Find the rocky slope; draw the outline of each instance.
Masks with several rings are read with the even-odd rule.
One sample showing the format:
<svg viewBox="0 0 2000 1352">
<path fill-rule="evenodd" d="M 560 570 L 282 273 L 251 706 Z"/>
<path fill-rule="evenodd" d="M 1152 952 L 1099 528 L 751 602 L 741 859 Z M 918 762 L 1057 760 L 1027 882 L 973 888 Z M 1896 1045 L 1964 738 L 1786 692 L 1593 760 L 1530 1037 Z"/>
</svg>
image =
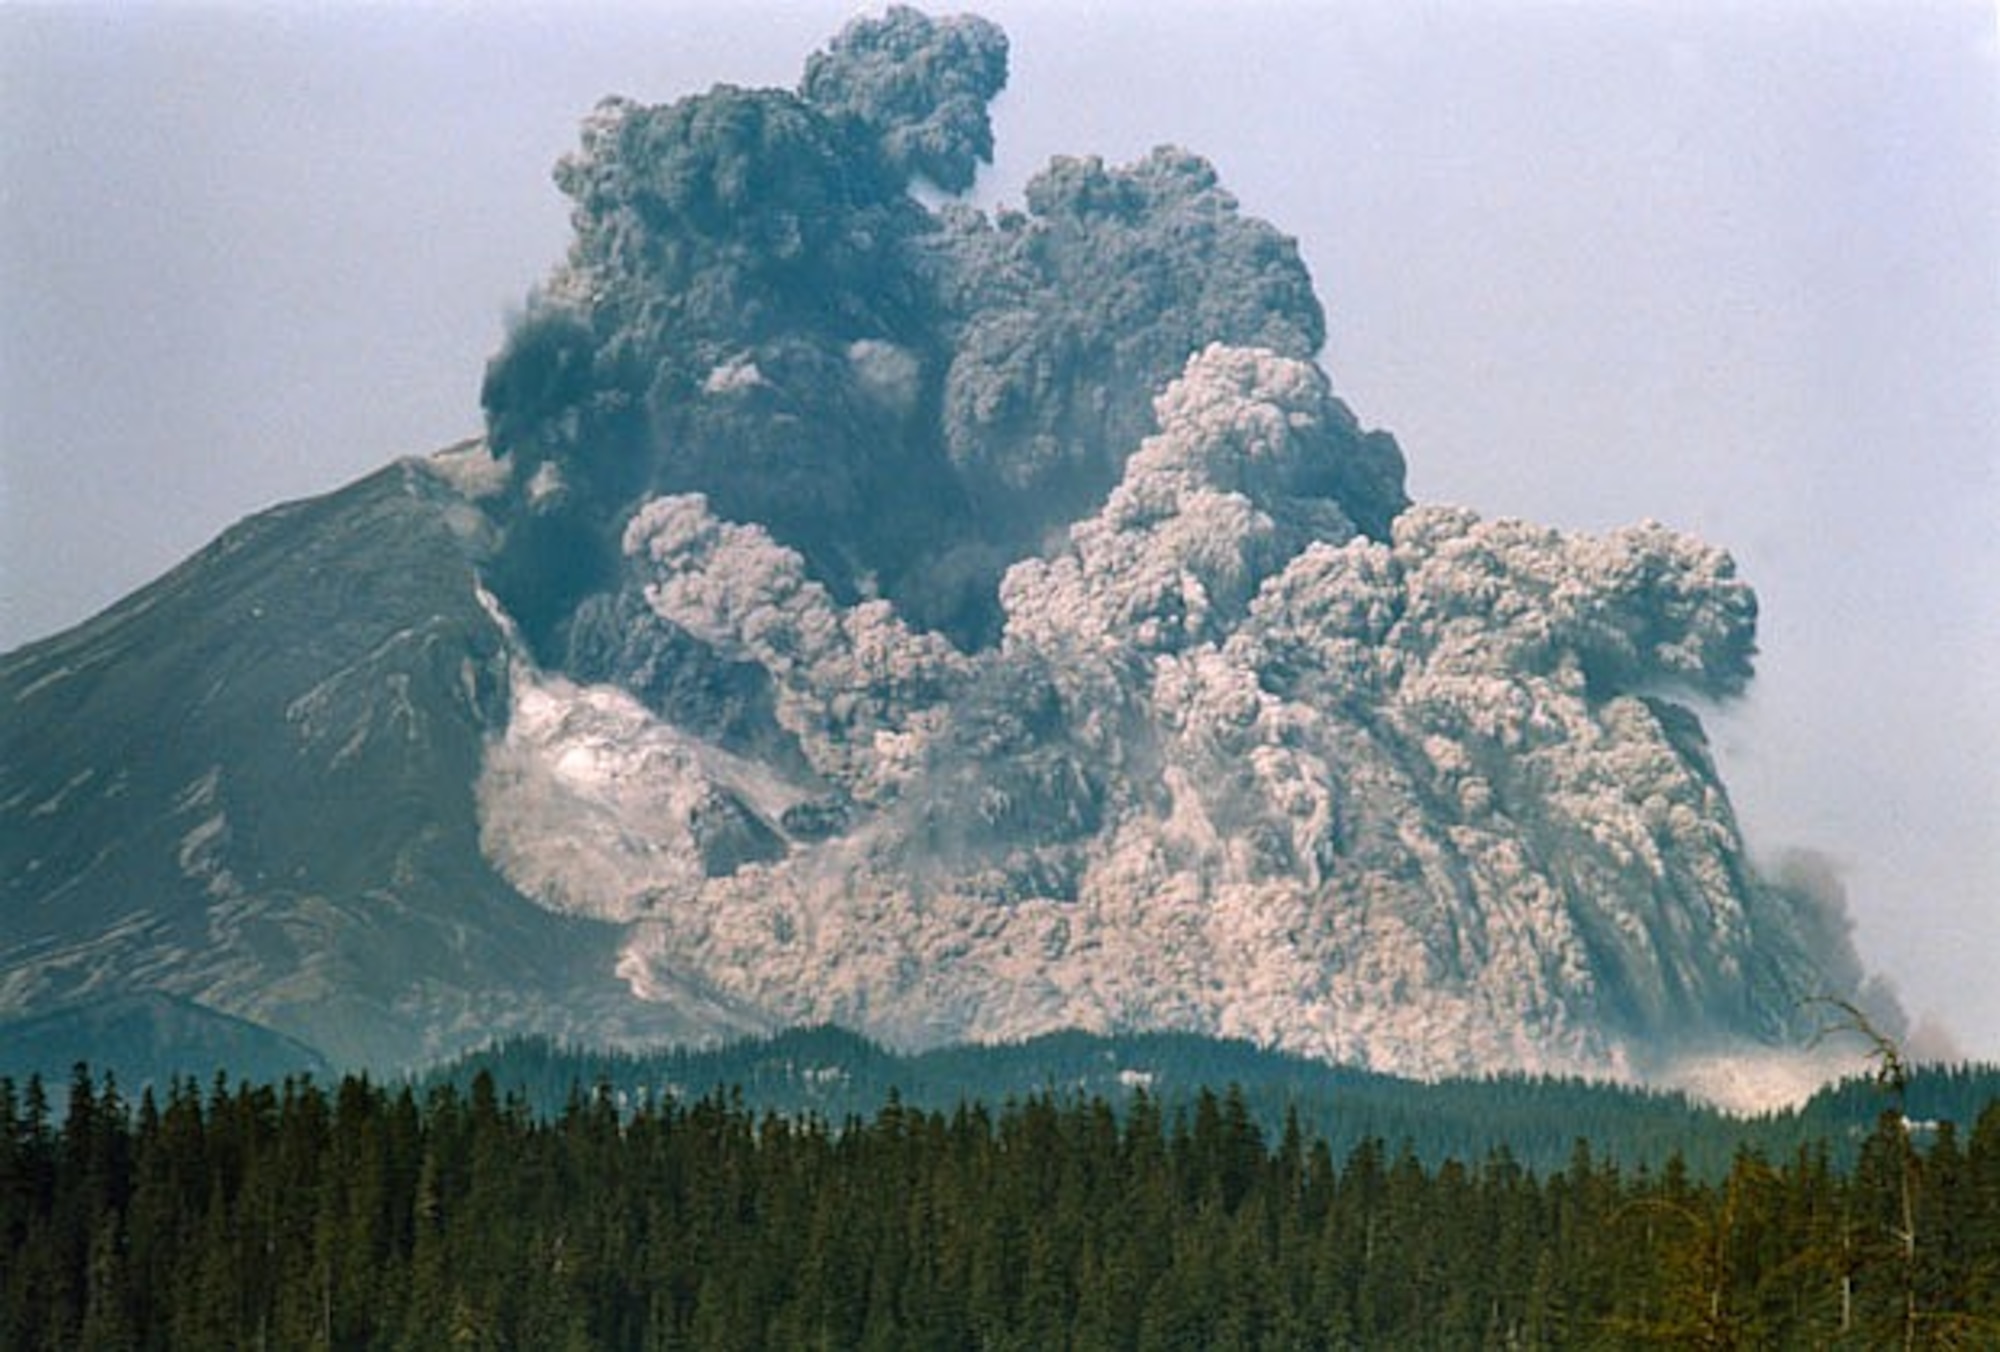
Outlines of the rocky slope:
<svg viewBox="0 0 2000 1352">
<path fill-rule="evenodd" d="M 989 23 L 896 11 L 852 25 L 810 61 L 798 91 L 718 89 L 662 107 L 605 102 L 556 176 L 574 206 L 576 241 L 486 372 L 484 440 L 257 519 L 90 625 L 2 660 L 0 1014 L 151 988 L 257 1021 L 341 1059 L 404 1063 L 511 1028 L 634 1041 L 833 1020 L 907 1046 L 1066 1028 L 1202 1030 L 1404 1073 L 1526 1068 L 1655 1074 L 1686 1057 L 1795 1044 L 1806 994 L 1854 995 L 1862 977 L 1838 914 L 1755 871 L 1689 700 L 1728 698 L 1751 676 L 1756 602 L 1724 553 L 1650 523 L 1592 538 L 1407 501 L 1396 442 L 1362 426 L 1314 364 L 1325 320 L 1293 241 L 1241 213 L 1205 161 L 1167 147 L 1128 167 L 1059 159 L 1029 187 L 1023 210 L 926 209 L 910 189 L 963 190 L 992 146 L 985 106 L 1005 81 L 1006 39 Z"/>
<path fill-rule="evenodd" d="M 433 473 L 404 463 L 320 500 L 279 508 L 238 526 L 176 570 L 79 628 L 0 658 L 5 737 L 0 776 L 0 1015 L 78 1009 L 142 991 L 161 991 L 287 1034 L 338 1063 L 415 1063 L 512 1027 L 660 1036 L 711 1032 L 715 1015 L 634 1003 L 597 977 L 612 961 L 616 935 L 524 901 L 481 858 L 472 785 L 509 698 L 502 633 L 479 603 L 470 551 L 480 527 L 477 512 Z"/>
</svg>

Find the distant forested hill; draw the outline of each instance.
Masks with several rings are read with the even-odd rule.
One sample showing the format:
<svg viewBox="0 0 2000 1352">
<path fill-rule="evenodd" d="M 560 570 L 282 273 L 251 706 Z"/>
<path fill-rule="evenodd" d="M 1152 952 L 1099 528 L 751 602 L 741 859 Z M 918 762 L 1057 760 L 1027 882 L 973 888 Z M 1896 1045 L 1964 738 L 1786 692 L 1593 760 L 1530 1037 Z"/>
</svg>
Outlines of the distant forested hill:
<svg viewBox="0 0 2000 1352">
<path fill-rule="evenodd" d="M 1279 1133 L 1289 1112 L 1339 1154 L 1370 1138 L 1410 1148 L 1427 1163 L 1480 1159 L 1499 1147 L 1537 1170 L 1562 1169 L 1578 1139 L 1627 1168 L 1660 1168 L 1675 1155 L 1702 1177 L 1720 1177 L 1745 1144 L 1778 1158 L 1823 1140 L 1837 1161 L 1849 1162 L 1890 1099 L 1864 1076 L 1829 1087 L 1795 1109 L 1746 1120 L 1678 1093 L 1561 1078 L 1512 1075 L 1422 1082 L 1322 1063 L 1233 1041 L 1179 1033 L 1104 1037 L 1068 1032 L 1002 1045 L 959 1046 L 905 1055 L 838 1028 L 820 1026 L 706 1050 L 675 1050 L 644 1054 L 566 1048 L 542 1039 L 510 1040 L 449 1063 L 428 1078 L 466 1088 L 481 1071 L 538 1115 L 555 1115 L 574 1095 L 607 1092 L 628 1109 L 651 1099 L 692 1100 L 714 1091 L 736 1096 L 751 1111 L 818 1116 L 832 1125 L 873 1115 L 892 1094 L 912 1108 L 949 1112 L 964 1102 L 1001 1105 L 1042 1093 L 1062 1100 L 1100 1098 L 1122 1110 L 1140 1089 L 1167 1114 L 1192 1107 L 1201 1091 L 1236 1086 L 1264 1131 Z M 2000 1093 L 2000 1067 L 1920 1067 L 1910 1079 L 1903 1110 L 1917 1123 L 1955 1122 L 1963 1132 Z"/>
</svg>

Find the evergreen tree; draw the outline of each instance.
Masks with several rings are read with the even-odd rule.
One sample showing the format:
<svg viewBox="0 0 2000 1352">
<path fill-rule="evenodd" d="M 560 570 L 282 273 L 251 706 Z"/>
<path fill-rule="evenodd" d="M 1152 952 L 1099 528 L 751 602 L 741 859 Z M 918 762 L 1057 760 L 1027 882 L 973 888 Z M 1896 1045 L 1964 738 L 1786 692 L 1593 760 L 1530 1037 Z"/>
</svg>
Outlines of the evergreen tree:
<svg viewBox="0 0 2000 1352">
<path fill-rule="evenodd" d="M 1122 1117 L 1106 1100 L 1035 1095 L 995 1111 L 965 1103 L 947 1116 L 889 1097 L 872 1119 L 755 1118 L 733 1093 L 684 1104 L 579 1090 L 549 1119 L 490 1079 L 417 1096 L 349 1078 L 329 1093 L 306 1080 L 272 1086 L 177 1083 L 136 1103 L 80 1072 L 58 1131 L 37 1086 L 0 1088 L 0 1336 L 12 1347 L 796 1347 L 865 1348 L 1962 1346 L 2000 1343 L 2000 1107 L 1925 1134 L 1884 1113 L 1848 1172 L 1825 1144 L 1774 1157 L 1746 1143 L 1720 1178 L 1700 1178 L 1679 1158 L 1628 1174 L 1582 1140 L 1547 1178 L 1496 1149 L 1475 1167 L 1364 1136 L 1343 1159 L 1293 1116 L 1268 1145 L 1246 1094 L 1198 1095 L 1169 1127 L 1157 1099 L 1136 1095 Z"/>
</svg>

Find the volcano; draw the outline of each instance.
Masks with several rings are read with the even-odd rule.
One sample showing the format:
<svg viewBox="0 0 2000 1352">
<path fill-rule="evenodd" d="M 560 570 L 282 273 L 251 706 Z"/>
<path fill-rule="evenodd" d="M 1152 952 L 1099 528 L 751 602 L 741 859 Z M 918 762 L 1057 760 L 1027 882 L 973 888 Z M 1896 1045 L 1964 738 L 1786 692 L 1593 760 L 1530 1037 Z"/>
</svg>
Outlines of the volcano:
<svg viewBox="0 0 2000 1352">
<path fill-rule="evenodd" d="M 1858 998 L 1863 976 L 1838 913 L 1753 866 L 1696 712 L 1751 679 L 1758 605 L 1727 553 L 1653 523 L 1587 536 L 1408 499 L 1401 446 L 1357 419 L 1317 364 L 1326 319 L 1293 239 L 1244 213 L 1200 155 L 1166 146 L 1130 165 L 1058 157 L 1012 209 L 978 211 L 958 199 L 993 150 L 988 105 L 1006 82 L 1007 40 L 991 23 L 900 9 L 852 24 L 809 60 L 796 90 L 718 88 L 659 107 L 607 99 L 557 169 L 576 237 L 485 371 L 483 436 L 253 518 L 96 619 L 0 658 L 0 1018 L 89 1020 L 100 1007 L 266 1035 L 328 1064 L 410 1067 L 513 1031 L 612 1044 L 687 1042 L 831 1021 L 905 1048 L 1057 1030 L 1194 1030 L 1408 1075 L 1524 1070 L 1669 1077 L 1694 1060 L 1796 1047 L 1808 997 Z"/>
</svg>

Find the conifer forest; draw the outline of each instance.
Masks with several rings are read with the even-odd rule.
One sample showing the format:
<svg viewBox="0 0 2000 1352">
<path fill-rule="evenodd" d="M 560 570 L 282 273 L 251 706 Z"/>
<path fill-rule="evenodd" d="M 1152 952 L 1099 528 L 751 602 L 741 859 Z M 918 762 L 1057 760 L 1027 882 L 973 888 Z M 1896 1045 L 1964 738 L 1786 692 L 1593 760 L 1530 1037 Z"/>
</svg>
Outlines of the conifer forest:
<svg viewBox="0 0 2000 1352">
<path fill-rule="evenodd" d="M 559 1111 L 541 1113 L 482 1071 L 465 1084 L 176 1082 L 132 1100 L 80 1066 L 56 1110 L 42 1081 L 0 1081 L 0 1348 L 46 1348 L 1570 1348 L 1876 1348 L 2000 1346 L 2000 1103 L 1963 1130 L 1886 1110 L 1854 1151 L 1805 1144 L 1780 1157 L 1746 1144 L 1722 1171 L 1624 1166 L 1580 1138 L 1560 1168 L 1530 1168 L 1505 1150 L 1430 1164 L 1407 1145 L 1370 1137 L 1339 1153 L 1295 1118 L 1268 1132 L 1235 1088 L 1168 1106 L 1141 1090 L 1120 1101 L 1051 1093 L 944 1111 L 911 1107 L 892 1093 L 869 1118 L 760 1113 L 731 1093 L 637 1101 L 579 1088 Z"/>
</svg>

